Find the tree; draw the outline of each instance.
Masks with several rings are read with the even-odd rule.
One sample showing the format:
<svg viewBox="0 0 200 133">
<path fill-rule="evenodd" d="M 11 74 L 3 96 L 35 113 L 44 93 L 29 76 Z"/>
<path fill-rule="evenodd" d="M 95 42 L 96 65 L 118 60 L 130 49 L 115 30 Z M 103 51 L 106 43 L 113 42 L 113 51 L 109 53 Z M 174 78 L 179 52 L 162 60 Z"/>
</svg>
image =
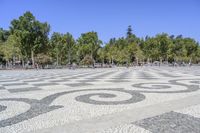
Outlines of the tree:
<svg viewBox="0 0 200 133">
<path fill-rule="evenodd" d="M 10 34 L 8 30 L 4 30 L 3 28 L 0 28 L 0 42 L 5 42 L 8 38 Z"/>
<path fill-rule="evenodd" d="M 81 60 L 81 64 L 85 65 L 89 67 L 89 66 L 94 64 L 94 60 L 90 55 L 86 55 L 82 61 Z"/>
<path fill-rule="evenodd" d="M 115 64 L 113 63 L 117 61 L 118 51 L 118 46 L 117 41 L 119 41 L 114 38 L 111 38 L 109 42 L 110 43 L 108 43 L 104 46 L 105 50 L 105 54 L 107 55 L 105 55 L 107 60 L 108 60 L 109 64 L 113 64 L 111 65 Z"/>
<path fill-rule="evenodd" d="M 97 32 L 92 32 L 94 31 L 90 32 L 89 32 L 81 34 L 81 38 L 80 36 L 79 39 L 77 41 L 79 46 L 78 47 L 78 55 L 81 61 L 86 55 L 90 55 L 93 60 L 95 60 L 97 55 L 97 52 L 100 47 L 102 43 L 102 42 L 103 41 L 99 40 Z"/>
<path fill-rule="evenodd" d="M 149 39 L 145 41 L 142 47 L 142 49 L 147 60 L 149 61 L 150 60 L 155 61 L 153 60 L 158 60 L 160 55 L 158 54 L 160 54 L 159 49 L 158 43 L 156 39 L 154 38 L 149 38 Z"/>
<path fill-rule="evenodd" d="M 196 54 L 195 58 L 196 62 L 196 63 L 200 63 L 200 46 L 198 45 L 199 46 L 197 51 Z"/>
<path fill-rule="evenodd" d="M 127 50 L 129 54 L 127 55 L 131 56 L 129 58 L 130 61 L 136 61 L 137 65 L 138 65 L 139 60 L 143 60 L 144 58 L 143 53 L 139 46 L 134 42 L 133 42 L 129 44 L 127 48 Z"/>
<path fill-rule="evenodd" d="M 73 37 L 70 33 L 66 33 L 64 36 L 64 48 L 67 52 L 68 62 L 68 64 L 71 64 L 71 61 L 73 50 L 75 46 L 75 41 Z"/>
<path fill-rule="evenodd" d="M 97 32 L 92 31 L 84 33 L 76 40 L 73 38 L 72 34 L 68 33 L 64 34 L 56 32 L 53 33 L 49 40 L 48 36 L 50 29 L 50 25 L 46 22 L 41 22 L 36 19 L 31 12 L 27 11 L 21 16 L 17 19 L 12 20 L 11 25 L 9 30 L 7 30 L 0 28 L 0 62 L 4 64 L 12 62 L 14 63 L 16 59 L 21 60 L 23 65 L 25 61 L 29 61 L 31 59 L 33 66 L 35 61 L 40 63 L 44 65 L 48 63 L 56 62 L 57 65 L 70 64 L 75 61 L 79 64 L 79 63 L 88 64 L 97 62 L 121 65 L 137 62 L 144 61 L 156 61 L 160 60 L 160 62 L 164 61 L 175 62 L 173 61 L 184 62 L 192 62 L 196 63 L 200 61 L 200 47 L 198 42 L 191 38 L 185 37 L 181 35 L 176 36 L 163 33 L 155 35 L 157 36 L 151 37 L 147 36 L 143 38 L 138 38 L 133 32 L 131 25 L 128 26 L 125 37 L 111 38 L 108 43 L 101 47 L 102 42 L 99 38 Z"/>
<path fill-rule="evenodd" d="M 52 63 L 52 58 L 46 54 L 42 53 L 41 54 L 37 54 L 36 58 L 35 59 L 36 62 L 42 66 L 43 69 L 45 65 L 48 64 Z"/>
<path fill-rule="evenodd" d="M 129 25 L 127 31 L 127 38 L 130 38 L 133 34 L 132 33 L 132 29 L 131 25 Z"/>
<path fill-rule="evenodd" d="M 106 55 L 105 47 L 98 49 L 97 53 L 100 61 L 102 64 L 103 65 L 105 63 Z"/>
<path fill-rule="evenodd" d="M 157 40 L 159 53 L 159 57 L 161 62 L 162 62 L 162 60 L 168 61 L 168 55 L 169 57 L 168 52 L 168 50 L 170 46 L 172 43 L 172 41 L 168 35 L 169 34 L 163 33 L 161 34 L 157 34 L 155 38 Z"/>
<path fill-rule="evenodd" d="M 193 62 L 191 61 L 195 58 L 198 48 L 198 44 L 195 42 L 196 41 L 190 38 L 184 38 L 184 45 L 187 52 L 187 55 L 186 55 L 189 60 L 189 62 Z"/>
<path fill-rule="evenodd" d="M 50 30 L 50 26 L 45 22 L 46 23 L 42 23 L 37 20 L 36 19 L 31 12 L 27 11 L 21 16 L 17 19 L 14 19 L 11 23 L 10 29 L 12 34 L 14 34 L 19 38 L 21 45 L 21 49 L 23 54 L 25 58 L 31 58 L 32 62 L 33 65 L 34 63 L 34 55 L 41 52 L 41 51 L 44 52 L 45 48 L 48 43 L 48 34 Z"/>
<path fill-rule="evenodd" d="M 63 52 L 61 52 L 63 48 L 62 39 L 63 41 L 62 37 L 63 39 L 63 35 L 57 32 L 54 32 L 51 37 L 50 41 L 51 49 L 51 55 L 52 57 L 56 57 L 56 64 L 58 67 L 59 63 L 59 59 L 60 59 L 62 55 L 60 54 Z"/>
<path fill-rule="evenodd" d="M 128 50 L 128 47 L 123 48 L 122 50 L 118 51 L 117 61 L 121 64 L 126 64 L 127 66 L 130 62 L 130 54 Z"/>
<path fill-rule="evenodd" d="M 3 55 L 3 57 L 6 61 L 6 67 L 7 67 L 9 63 L 10 65 L 10 61 L 15 62 L 16 57 L 17 58 L 19 59 L 21 55 L 21 52 L 19 48 L 19 43 L 14 35 L 10 35 L 5 43 L 1 46 L 3 48 L 1 48 Z"/>
<path fill-rule="evenodd" d="M 133 30 L 132 29 L 131 25 L 129 25 L 127 30 L 126 37 L 126 41 L 129 43 L 136 42 L 134 43 L 139 43 L 140 42 L 139 38 L 137 38 L 135 34 L 132 33 Z"/>
</svg>

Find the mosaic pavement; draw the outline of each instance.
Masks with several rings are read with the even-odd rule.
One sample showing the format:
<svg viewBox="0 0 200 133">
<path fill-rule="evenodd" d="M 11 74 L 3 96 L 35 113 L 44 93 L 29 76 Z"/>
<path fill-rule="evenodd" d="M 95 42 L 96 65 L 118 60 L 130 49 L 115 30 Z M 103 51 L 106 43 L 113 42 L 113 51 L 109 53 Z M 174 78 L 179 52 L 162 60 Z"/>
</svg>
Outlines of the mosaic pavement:
<svg viewBox="0 0 200 133">
<path fill-rule="evenodd" d="M 66 132 L 83 133 L 139 133 L 137 132 L 149 133 L 200 133 L 200 67 L 181 67 L 177 68 L 167 67 L 139 67 L 137 68 L 88 69 L 67 70 L 69 69 L 47 70 L 14 70 L 0 71 L 0 133 L 13 133 L 34 132 L 41 133 Z"/>
</svg>

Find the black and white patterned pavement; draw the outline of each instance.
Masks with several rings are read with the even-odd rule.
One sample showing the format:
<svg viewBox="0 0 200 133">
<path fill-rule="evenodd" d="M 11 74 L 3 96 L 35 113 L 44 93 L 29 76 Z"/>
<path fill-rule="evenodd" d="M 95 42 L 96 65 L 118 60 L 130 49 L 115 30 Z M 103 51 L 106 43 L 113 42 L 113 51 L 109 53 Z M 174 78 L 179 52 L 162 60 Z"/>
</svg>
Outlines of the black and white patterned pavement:
<svg viewBox="0 0 200 133">
<path fill-rule="evenodd" d="M 186 132 L 196 133 L 200 133 L 200 71 L 199 67 L 180 67 L 176 68 L 170 67 L 138 67 L 134 68 L 121 68 L 99 69 L 83 69 L 71 70 L 67 69 L 49 70 L 14 70 L 0 71 L 0 133 L 5 133 L 40 132 L 56 132 L 56 130 L 60 132 L 73 132 L 124 133 L 141 132 L 160 133 L 188 133 Z"/>
</svg>

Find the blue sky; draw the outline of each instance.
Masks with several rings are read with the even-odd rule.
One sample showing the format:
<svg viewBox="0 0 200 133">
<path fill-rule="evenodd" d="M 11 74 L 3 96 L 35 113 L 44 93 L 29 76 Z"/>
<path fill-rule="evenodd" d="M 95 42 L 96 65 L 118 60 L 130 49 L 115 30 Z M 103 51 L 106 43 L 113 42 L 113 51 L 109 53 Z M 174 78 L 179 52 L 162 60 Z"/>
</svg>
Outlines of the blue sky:
<svg viewBox="0 0 200 133">
<path fill-rule="evenodd" d="M 118 37 L 125 36 L 128 25 L 132 25 L 133 31 L 137 36 L 141 37 L 145 37 L 146 35 L 153 36 L 159 33 L 165 32 L 171 34 L 177 35 L 181 34 L 185 37 L 191 37 L 195 39 L 200 42 L 200 0 L 0 0 L 0 27 L 7 29 L 9 28 L 10 22 L 12 19 L 17 18 L 21 15 L 26 11 L 31 11 L 37 19 L 43 22 L 47 21 L 51 26 L 51 33 L 54 31 L 64 33 L 68 32 L 72 33 L 75 38 L 79 37 L 81 33 L 90 31 L 94 31 L 98 32 L 100 38 L 103 42 L 107 42 L 110 38 L 114 37 Z"/>
</svg>

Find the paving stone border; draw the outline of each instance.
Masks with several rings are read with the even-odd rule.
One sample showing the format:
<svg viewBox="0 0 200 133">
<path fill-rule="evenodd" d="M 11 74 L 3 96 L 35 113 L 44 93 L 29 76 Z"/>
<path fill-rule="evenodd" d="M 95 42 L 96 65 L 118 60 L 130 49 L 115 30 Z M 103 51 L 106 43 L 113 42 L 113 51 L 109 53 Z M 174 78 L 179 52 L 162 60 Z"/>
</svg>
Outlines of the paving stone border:
<svg viewBox="0 0 200 133">
<path fill-rule="evenodd" d="M 145 119 L 132 123 L 145 129 L 153 133 L 199 133 L 200 131 L 200 119 L 192 116 L 175 112 L 171 111 L 171 112 L 160 115 L 153 117 Z"/>
</svg>

